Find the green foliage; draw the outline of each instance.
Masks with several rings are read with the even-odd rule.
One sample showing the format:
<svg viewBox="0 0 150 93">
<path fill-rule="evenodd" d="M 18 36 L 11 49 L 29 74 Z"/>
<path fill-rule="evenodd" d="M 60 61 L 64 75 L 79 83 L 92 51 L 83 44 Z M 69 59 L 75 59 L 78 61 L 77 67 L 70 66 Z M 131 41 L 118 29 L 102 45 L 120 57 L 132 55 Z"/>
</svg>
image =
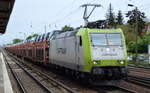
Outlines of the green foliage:
<svg viewBox="0 0 150 93">
<path fill-rule="evenodd" d="M 115 14 L 113 12 L 112 5 L 110 4 L 108 9 L 108 13 L 106 13 L 106 18 L 108 22 L 108 25 L 111 27 L 115 27 L 116 23 L 115 22 Z"/>
<path fill-rule="evenodd" d="M 62 32 L 69 31 L 73 31 L 74 29 L 75 28 L 65 25 L 66 26 L 62 27 Z"/>
<path fill-rule="evenodd" d="M 116 24 L 118 25 L 122 25 L 123 23 L 123 16 L 121 10 L 119 10 L 118 13 L 116 20 Z"/>
<path fill-rule="evenodd" d="M 150 44 L 150 34 L 145 35 L 142 39 L 138 39 L 137 45 L 136 42 L 130 42 L 128 45 L 128 52 L 130 52 L 135 53 L 136 47 L 137 46 L 138 53 L 147 53 L 148 49 L 148 45 Z"/>
<path fill-rule="evenodd" d="M 130 11 L 125 15 L 130 18 L 129 19 L 127 22 L 129 24 L 123 25 L 118 25 L 117 28 L 121 28 L 123 30 L 126 40 L 128 47 L 128 52 L 135 53 L 135 52 L 137 48 L 138 53 L 147 53 L 148 49 L 148 44 L 150 44 L 149 41 L 150 43 L 150 34 L 146 35 L 143 37 L 142 38 L 142 34 L 141 34 L 143 30 L 144 29 L 146 24 L 143 19 L 145 18 L 145 15 L 142 11 L 141 13 L 138 9 L 136 12 L 135 8 L 134 10 Z M 136 13 L 137 13 L 138 25 L 138 29 L 137 44 L 136 41 L 136 34 L 135 30 L 136 22 Z M 118 16 L 117 19 L 118 21 Z M 119 16 L 119 13 L 118 14 Z"/>
<path fill-rule="evenodd" d="M 39 35 L 37 34 L 33 34 L 31 35 L 26 38 L 27 40 L 31 40 L 33 37 L 37 37 Z"/>
<path fill-rule="evenodd" d="M 13 42 L 13 44 L 16 44 L 22 42 L 24 40 L 18 39 L 14 39 Z"/>
<path fill-rule="evenodd" d="M 137 21 L 138 25 L 138 34 L 141 38 L 142 34 L 141 36 L 142 31 L 145 27 L 145 23 L 144 18 L 146 18 L 145 15 L 145 13 L 138 10 L 136 12 L 136 9 L 135 9 L 131 11 L 128 11 L 128 13 L 126 13 L 126 17 L 130 18 L 129 19 L 127 22 L 131 25 L 133 25 L 135 27 L 137 25 L 136 22 L 136 16 L 137 14 L 137 19 L 138 23 Z"/>
</svg>

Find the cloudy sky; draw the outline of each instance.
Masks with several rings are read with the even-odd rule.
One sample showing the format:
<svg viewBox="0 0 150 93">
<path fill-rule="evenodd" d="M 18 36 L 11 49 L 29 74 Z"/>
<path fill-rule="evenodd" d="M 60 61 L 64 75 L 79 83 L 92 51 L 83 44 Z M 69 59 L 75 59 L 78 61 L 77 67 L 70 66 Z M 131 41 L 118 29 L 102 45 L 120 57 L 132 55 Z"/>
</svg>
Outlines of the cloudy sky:
<svg viewBox="0 0 150 93">
<path fill-rule="evenodd" d="M 56 29 L 60 29 L 65 25 L 69 25 L 75 27 L 77 27 L 84 24 L 84 22 L 82 18 L 84 10 L 84 9 L 80 7 L 82 4 L 91 3 L 101 4 L 103 6 L 101 7 L 96 9 L 92 15 L 89 19 L 89 21 L 92 21 L 100 19 L 105 19 L 105 16 L 108 9 L 109 4 L 112 3 L 113 11 L 114 9 L 115 14 L 117 14 L 118 10 L 121 10 L 124 15 L 128 10 L 132 10 L 134 8 L 132 7 L 128 7 L 127 4 L 129 3 L 134 5 L 138 7 L 141 11 L 145 12 L 148 19 L 150 19 L 150 1 L 148 0 L 16 0 L 14 8 L 12 13 L 10 19 L 7 29 L 6 33 L 5 34 L 0 36 L 0 45 L 10 43 L 14 38 L 18 38 L 23 39 L 29 35 L 33 33 L 36 33 L 41 34 L 45 32 L 45 25 L 46 27 L 46 31 L 48 32 Z"/>
</svg>

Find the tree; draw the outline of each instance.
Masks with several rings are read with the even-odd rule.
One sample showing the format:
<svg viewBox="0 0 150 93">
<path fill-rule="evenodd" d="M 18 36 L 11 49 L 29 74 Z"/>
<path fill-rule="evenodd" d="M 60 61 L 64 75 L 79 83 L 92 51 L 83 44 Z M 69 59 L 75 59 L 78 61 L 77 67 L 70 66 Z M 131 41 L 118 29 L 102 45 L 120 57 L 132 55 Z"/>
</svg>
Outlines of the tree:
<svg viewBox="0 0 150 93">
<path fill-rule="evenodd" d="M 145 23 L 144 18 L 146 18 L 145 15 L 145 13 L 140 11 L 137 9 L 137 12 L 136 9 L 135 9 L 131 11 L 128 11 L 128 13 L 126 13 L 126 17 L 127 17 L 130 19 L 126 22 L 129 24 L 134 26 L 135 28 L 136 25 L 138 25 L 138 31 L 137 29 L 138 33 L 138 34 L 141 38 L 142 34 L 141 36 L 142 32 L 142 31 L 145 27 Z M 138 24 L 137 24 L 136 23 L 136 16 L 137 14 L 137 18 Z"/>
<path fill-rule="evenodd" d="M 33 38 L 33 37 L 37 37 L 39 35 L 37 34 L 33 34 L 29 36 L 25 39 L 29 40 Z"/>
<path fill-rule="evenodd" d="M 16 44 L 22 42 L 24 40 L 18 39 L 14 39 L 13 42 L 13 44 Z"/>
<path fill-rule="evenodd" d="M 121 25 L 123 24 L 123 18 L 121 10 L 119 10 L 118 13 L 116 20 L 116 24 Z"/>
<path fill-rule="evenodd" d="M 75 30 L 73 29 L 75 28 L 65 25 L 66 26 L 62 27 L 62 32 L 69 31 Z"/>
<path fill-rule="evenodd" d="M 115 13 L 114 15 L 112 7 L 111 2 L 108 9 L 108 13 L 106 13 L 106 18 L 108 22 L 108 25 L 112 27 L 115 27 Z"/>
<path fill-rule="evenodd" d="M 128 45 L 128 51 L 134 53 L 137 45 L 138 53 L 147 53 L 148 49 L 148 45 L 150 44 L 150 34 L 148 34 L 146 35 L 141 39 L 138 39 L 138 43 L 136 45 L 136 42 L 130 42 Z"/>
<path fill-rule="evenodd" d="M 123 24 L 125 25 L 117 25 L 117 28 L 121 28 L 123 30 L 124 36 L 125 34 L 126 44 L 127 44 L 131 42 L 136 40 L 136 35 L 132 26 L 128 24 Z M 138 38 L 139 38 L 139 37 L 138 36 Z"/>
</svg>

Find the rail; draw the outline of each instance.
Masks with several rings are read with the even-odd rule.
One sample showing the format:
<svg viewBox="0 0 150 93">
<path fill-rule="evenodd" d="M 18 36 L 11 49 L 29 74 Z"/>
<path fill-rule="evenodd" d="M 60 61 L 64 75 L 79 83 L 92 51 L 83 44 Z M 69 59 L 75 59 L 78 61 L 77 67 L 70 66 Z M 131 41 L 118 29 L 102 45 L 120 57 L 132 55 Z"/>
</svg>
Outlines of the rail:
<svg viewBox="0 0 150 93">
<path fill-rule="evenodd" d="M 127 81 L 141 85 L 145 87 L 148 87 L 149 89 L 150 85 L 150 78 L 146 78 L 142 77 L 132 76 L 131 75 L 127 77 L 129 78 L 125 81 Z"/>
<path fill-rule="evenodd" d="M 4 59 L 10 70 L 13 76 L 17 82 L 18 85 L 22 93 L 27 93 L 27 91 L 24 87 L 21 81 L 18 77 L 15 71 L 14 72 L 8 61 L 6 58 L 7 57 L 3 54 L 4 55 Z"/>
<path fill-rule="evenodd" d="M 137 93 L 137 92 L 129 89 L 117 86 L 101 86 L 99 87 L 93 88 L 99 92 L 97 93 L 107 93 L 111 92 L 112 93 L 116 93 L 116 91 L 120 93 Z"/>
<path fill-rule="evenodd" d="M 23 63 L 23 62 L 20 62 L 22 65 L 19 64 L 18 62 L 16 62 L 17 65 L 20 66 L 22 69 L 24 69 L 24 71 L 26 71 L 30 75 L 30 72 L 27 71 L 23 66 L 24 66 L 30 69 L 27 70 L 32 69 L 33 73 L 36 72 L 36 73 L 38 76 L 42 76 L 43 78 L 46 78 L 44 80 L 47 80 L 48 81 L 48 80 L 51 81 L 57 84 L 58 86 L 61 86 L 62 88 L 66 89 L 69 93 L 78 93 L 72 89 L 62 83 L 54 79 L 54 78 L 53 78 L 40 71 L 37 70 L 28 66 L 29 66 Z M 19 61 L 19 60 L 17 60 L 16 58 L 12 58 L 12 60 L 14 60 L 14 61 Z M 38 80 L 35 79 L 40 84 L 43 86 L 43 84 L 41 83 Z M 34 78 L 34 76 L 32 74 L 31 77 L 33 77 Z M 48 90 L 48 88 L 45 87 L 45 89 L 47 89 Z M 49 92 L 52 93 L 52 92 Z M 24 65 L 22 66 L 22 65 Z"/>
</svg>

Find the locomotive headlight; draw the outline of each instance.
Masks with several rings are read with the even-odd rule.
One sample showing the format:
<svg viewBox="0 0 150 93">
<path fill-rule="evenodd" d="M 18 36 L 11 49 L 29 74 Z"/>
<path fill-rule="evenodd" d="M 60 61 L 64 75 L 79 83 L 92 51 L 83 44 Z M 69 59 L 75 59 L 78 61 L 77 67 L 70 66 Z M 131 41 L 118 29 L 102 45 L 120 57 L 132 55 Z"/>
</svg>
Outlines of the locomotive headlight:
<svg viewBox="0 0 150 93">
<path fill-rule="evenodd" d="M 99 64 L 99 62 L 97 61 L 93 61 L 93 64 Z"/>
<path fill-rule="evenodd" d="M 120 64 L 124 64 L 123 60 L 122 62 L 121 60 Z"/>
<path fill-rule="evenodd" d="M 97 64 L 98 63 L 94 61 L 93 64 Z"/>
</svg>

